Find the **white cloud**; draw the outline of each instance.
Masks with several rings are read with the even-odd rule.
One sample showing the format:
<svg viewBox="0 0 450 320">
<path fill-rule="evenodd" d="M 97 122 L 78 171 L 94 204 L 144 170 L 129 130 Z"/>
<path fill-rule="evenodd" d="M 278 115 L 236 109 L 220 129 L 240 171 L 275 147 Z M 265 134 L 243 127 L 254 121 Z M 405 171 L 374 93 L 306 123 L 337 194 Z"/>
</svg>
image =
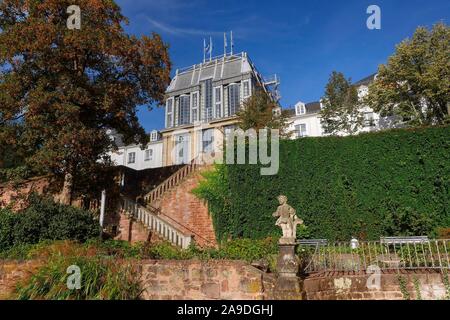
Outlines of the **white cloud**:
<svg viewBox="0 0 450 320">
<path fill-rule="evenodd" d="M 183 28 L 177 27 L 162 23 L 153 19 L 147 17 L 147 20 L 156 28 L 160 31 L 170 34 L 180 36 L 192 36 L 196 35 L 209 36 L 216 36 L 223 35 L 223 32 L 206 30 L 189 28 Z"/>
</svg>

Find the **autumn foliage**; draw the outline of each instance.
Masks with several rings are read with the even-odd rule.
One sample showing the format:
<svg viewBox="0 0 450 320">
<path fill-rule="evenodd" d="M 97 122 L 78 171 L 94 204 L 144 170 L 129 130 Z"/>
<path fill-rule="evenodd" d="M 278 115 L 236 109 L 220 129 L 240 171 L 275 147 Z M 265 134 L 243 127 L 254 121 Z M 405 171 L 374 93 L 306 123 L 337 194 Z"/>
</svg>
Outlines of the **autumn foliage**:
<svg viewBox="0 0 450 320">
<path fill-rule="evenodd" d="M 127 142 L 135 141 L 145 143 L 147 138 L 136 117 L 137 107 L 141 105 L 151 107 L 162 103 L 165 90 L 170 80 L 170 63 L 167 46 L 156 33 L 139 38 L 126 34 L 123 28 L 127 21 L 114 1 L 104 0 L 49 0 L 45 1 L 31 0 L 5 0 L 0 5 L 0 140 L 0 145 L 13 145 L 15 150 L 21 150 L 26 164 L 31 167 L 65 177 L 65 186 L 69 195 L 72 191 L 72 182 L 76 186 L 79 177 L 94 176 L 99 172 L 100 161 L 108 149 L 115 146 L 106 134 L 106 129 L 114 129 L 125 136 Z M 67 20 L 70 15 L 66 9 L 71 5 L 78 5 L 81 10 L 81 29 L 67 29 Z"/>
</svg>

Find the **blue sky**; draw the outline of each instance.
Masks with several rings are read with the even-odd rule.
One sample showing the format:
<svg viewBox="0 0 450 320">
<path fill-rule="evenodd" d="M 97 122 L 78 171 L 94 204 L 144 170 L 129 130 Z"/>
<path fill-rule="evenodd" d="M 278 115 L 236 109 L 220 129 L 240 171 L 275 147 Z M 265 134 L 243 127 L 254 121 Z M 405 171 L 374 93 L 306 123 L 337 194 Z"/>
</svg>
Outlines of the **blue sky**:
<svg viewBox="0 0 450 320">
<path fill-rule="evenodd" d="M 330 73 L 334 70 L 340 71 L 355 81 L 376 72 L 378 64 L 385 63 L 387 58 L 394 50 L 395 44 L 412 35 L 418 25 L 431 26 L 439 20 L 449 24 L 450 12 L 450 1 L 446 0 L 314 0 L 276 1 L 254 0 L 116 0 L 131 23 L 126 28 L 127 32 L 138 35 L 159 33 L 170 46 L 170 54 L 173 65 L 173 70 L 201 62 L 203 55 L 203 38 L 212 36 L 214 45 L 214 55 L 223 54 L 223 32 L 233 30 L 235 46 L 235 52 L 247 51 L 260 72 L 266 75 L 277 74 L 281 77 L 281 103 L 283 107 L 293 106 L 298 100 L 309 102 L 318 100 L 322 95 Z M 154 109 L 149 112 L 146 107 L 139 110 L 139 120 L 146 130 L 160 129 L 164 126 L 163 109 Z M 377 4 L 381 9 L 381 30 L 369 30 L 366 26 L 366 21 L 369 16 L 366 12 L 367 6 Z"/>
</svg>

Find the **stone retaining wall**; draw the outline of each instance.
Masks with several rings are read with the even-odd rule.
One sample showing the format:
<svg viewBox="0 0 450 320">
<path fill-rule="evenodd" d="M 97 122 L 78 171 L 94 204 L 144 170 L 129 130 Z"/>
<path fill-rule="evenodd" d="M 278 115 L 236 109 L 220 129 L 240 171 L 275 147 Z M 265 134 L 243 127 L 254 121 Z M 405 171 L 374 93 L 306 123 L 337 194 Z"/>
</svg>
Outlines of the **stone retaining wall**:
<svg viewBox="0 0 450 320">
<path fill-rule="evenodd" d="M 251 266 L 244 262 L 215 260 L 206 261 L 192 260 L 142 260 L 136 266 L 141 278 L 143 290 L 142 298 L 148 300 L 270 300 L 283 298 L 274 290 L 276 279 L 274 275 L 267 274 Z M 419 285 L 420 294 L 422 299 L 444 299 L 448 293 L 441 273 L 428 270 L 419 270 L 415 272 L 391 273 L 385 273 L 381 275 L 380 289 L 368 289 L 367 280 L 372 275 L 362 274 L 327 274 L 311 276 L 304 280 L 303 286 L 304 296 L 307 300 L 401 300 L 405 298 L 398 279 L 399 274 L 405 281 L 407 291 L 412 299 L 417 299 L 417 290 L 414 284 L 415 280 Z M 0 299 L 5 299 L 9 297 L 18 281 L 22 280 L 28 275 L 36 270 L 44 262 L 34 260 L 25 262 L 7 261 L 0 261 Z"/>
<path fill-rule="evenodd" d="M 308 300 L 401 300 L 405 299 L 404 290 L 408 292 L 411 299 L 417 299 L 417 290 L 414 282 L 418 283 L 419 290 L 422 299 L 433 300 L 440 299 L 444 299 L 446 295 L 446 287 L 444 283 L 442 274 L 432 270 L 418 270 L 415 272 L 403 272 L 382 273 L 380 277 L 380 285 L 378 289 L 374 287 L 369 289 L 367 285 L 368 278 L 374 279 L 374 275 L 360 274 L 326 274 L 307 278 L 304 282 L 304 289 Z M 399 279 L 399 276 L 405 280 L 406 285 L 402 292 Z M 373 281 L 368 283 L 374 284 Z"/>
<path fill-rule="evenodd" d="M 142 263 L 141 272 L 144 290 L 143 299 L 156 300 L 162 299 L 173 300 L 213 300 L 217 299 L 226 300 L 234 300 L 238 299 L 251 300 L 260 300 L 269 297 L 274 285 L 274 278 L 266 275 L 261 271 L 243 262 L 235 261 L 222 261 L 218 260 L 204 261 L 199 261 L 192 260 L 188 261 L 146 261 Z"/>
</svg>

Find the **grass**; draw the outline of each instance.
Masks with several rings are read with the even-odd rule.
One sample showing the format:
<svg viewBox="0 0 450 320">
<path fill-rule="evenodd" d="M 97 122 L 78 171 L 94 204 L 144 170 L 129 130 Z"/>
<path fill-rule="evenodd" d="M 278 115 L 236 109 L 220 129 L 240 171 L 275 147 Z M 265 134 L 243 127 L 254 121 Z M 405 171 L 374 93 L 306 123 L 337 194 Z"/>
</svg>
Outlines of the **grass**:
<svg viewBox="0 0 450 320">
<path fill-rule="evenodd" d="M 138 274 L 133 266 L 132 260 L 115 259 L 114 256 L 106 256 L 102 250 L 90 245 L 83 245 L 66 241 L 33 248 L 28 252 L 29 256 L 37 256 L 45 262 L 38 270 L 17 284 L 16 289 L 11 298 L 22 300 L 127 300 L 140 298 L 141 289 Z M 80 271 L 80 289 L 71 289 L 68 284 L 75 274 L 69 271 L 69 266 L 76 266 Z"/>
</svg>

